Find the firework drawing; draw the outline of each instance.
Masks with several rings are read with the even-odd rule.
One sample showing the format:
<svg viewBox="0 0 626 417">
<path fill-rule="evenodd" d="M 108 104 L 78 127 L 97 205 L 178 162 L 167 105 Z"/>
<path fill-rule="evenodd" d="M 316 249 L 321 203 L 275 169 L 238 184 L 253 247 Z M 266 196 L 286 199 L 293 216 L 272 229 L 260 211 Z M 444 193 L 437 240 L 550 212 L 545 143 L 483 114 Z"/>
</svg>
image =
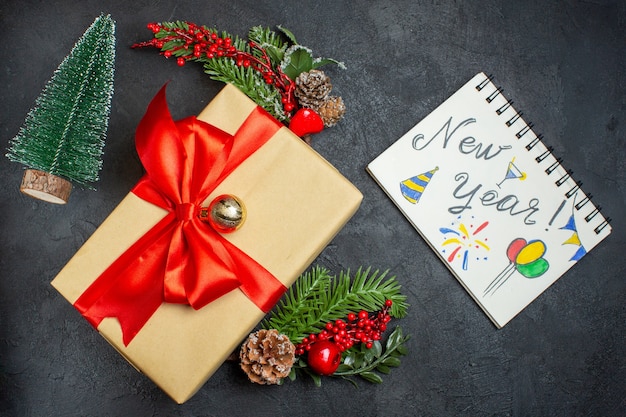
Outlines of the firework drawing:
<svg viewBox="0 0 626 417">
<path fill-rule="evenodd" d="M 456 221 L 452 223 L 450 227 L 442 227 L 438 230 L 444 235 L 444 240 L 442 244 L 442 251 L 450 264 L 457 259 L 461 261 L 463 270 L 468 270 L 470 258 L 475 258 L 476 260 L 487 259 L 486 256 L 476 256 L 473 252 L 489 251 L 490 249 L 487 243 L 488 238 L 481 239 L 478 235 L 485 230 L 489 224 L 487 220 L 475 227 L 473 220 L 466 224 L 462 220 L 460 215 Z"/>
</svg>

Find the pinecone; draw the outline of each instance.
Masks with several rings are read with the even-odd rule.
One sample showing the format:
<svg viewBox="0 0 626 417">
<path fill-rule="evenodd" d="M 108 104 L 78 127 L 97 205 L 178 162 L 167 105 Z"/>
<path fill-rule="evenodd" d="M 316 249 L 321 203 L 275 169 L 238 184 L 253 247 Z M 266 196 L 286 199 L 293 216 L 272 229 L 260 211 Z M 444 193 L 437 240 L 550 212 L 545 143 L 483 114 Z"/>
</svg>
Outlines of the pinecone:
<svg viewBox="0 0 626 417">
<path fill-rule="evenodd" d="M 242 346 L 240 352 L 241 367 L 248 376 L 250 381 L 261 384 L 278 384 L 281 379 L 288 376 L 295 361 L 295 346 L 286 335 L 280 334 L 274 329 L 268 330 L 262 329 L 250 334 Z"/>
<path fill-rule="evenodd" d="M 338 123 L 343 117 L 345 113 L 346 109 L 345 105 L 341 97 L 335 96 L 330 96 L 321 104 L 317 111 L 324 123 L 325 127 L 331 127 Z"/>
<path fill-rule="evenodd" d="M 294 92 L 294 94 L 302 107 L 308 107 L 316 109 L 327 99 L 332 89 L 332 85 L 328 76 L 323 71 L 314 69 L 300 74 L 295 81 L 296 86 Z"/>
</svg>

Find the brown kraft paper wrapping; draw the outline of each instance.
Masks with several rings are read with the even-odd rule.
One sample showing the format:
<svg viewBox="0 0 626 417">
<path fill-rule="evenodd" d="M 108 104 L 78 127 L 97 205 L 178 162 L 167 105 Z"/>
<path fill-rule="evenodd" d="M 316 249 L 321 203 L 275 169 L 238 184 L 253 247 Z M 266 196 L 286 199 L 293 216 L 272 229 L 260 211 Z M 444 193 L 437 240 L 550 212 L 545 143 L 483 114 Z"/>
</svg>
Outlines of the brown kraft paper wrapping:
<svg viewBox="0 0 626 417">
<path fill-rule="evenodd" d="M 242 199 L 247 209 L 247 219 L 241 229 L 224 236 L 268 270 L 287 287 L 307 268 L 357 210 L 362 199 L 361 193 L 331 165 L 284 126 L 264 145 L 238 167 L 206 200 L 206 205 L 219 194 L 233 194 Z M 117 319 L 109 318 L 103 320 L 97 329 L 135 368 L 146 375 L 178 403 L 186 402 L 198 390 L 266 315 L 239 290 L 234 290 L 198 311 L 188 306 L 163 303 L 129 345 L 125 348 Z M 72 304 L 109 265 L 165 215 L 165 211 L 129 193 L 54 279 L 51 284 Z M 228 84 L 197 117 L 233 134 L 256 105 L 235 87 Z"/>
</svg>

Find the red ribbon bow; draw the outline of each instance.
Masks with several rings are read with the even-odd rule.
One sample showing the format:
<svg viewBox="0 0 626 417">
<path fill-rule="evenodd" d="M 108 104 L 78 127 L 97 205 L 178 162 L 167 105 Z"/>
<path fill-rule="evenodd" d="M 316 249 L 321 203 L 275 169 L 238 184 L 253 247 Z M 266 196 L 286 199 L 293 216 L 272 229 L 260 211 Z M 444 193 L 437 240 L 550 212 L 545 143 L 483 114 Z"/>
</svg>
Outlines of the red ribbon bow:
<svg viewBox="0 0 626 417">
<path fill-rule="evenodd" d="M 128 249 L 102 273 L 73 304 L 89 322 L 96 328 L 105 317 L 116 317 L 120 321 L 125 346 L 129 343 L 163 302 L 187 304 L 197 310 L 227 293 L 238 288 L 262 310 L 268 312 L 286 290 L 285 286 L 263 267 L 198 218 L 200 206 L 210 193 L 240 164 L 273 136 L 282 125 L 257 106 L 233 136 L 192 116 L 174 123 L 167 106 L 164 86 L 151 102 L 136 131 L 136 147 L 146 172 L 132 191 L 137 196 L 168 211 L 167 215 Z"/>
</svg>

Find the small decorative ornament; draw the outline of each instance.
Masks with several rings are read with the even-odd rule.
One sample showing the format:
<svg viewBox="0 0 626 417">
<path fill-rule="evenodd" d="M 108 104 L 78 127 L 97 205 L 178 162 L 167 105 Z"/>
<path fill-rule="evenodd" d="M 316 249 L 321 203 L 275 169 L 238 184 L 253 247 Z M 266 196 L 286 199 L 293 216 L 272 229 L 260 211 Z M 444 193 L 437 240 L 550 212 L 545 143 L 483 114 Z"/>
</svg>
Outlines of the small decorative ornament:
<svg viewBox="0 0 626 417">
<path fill-rule="evenodd" d="M 226 194 L 217 197 L 212 201 L 208 207 L 203 207 L 200 212 L 200 219 L 208 223 L 217 231 L 221 233 L 231 233 L 239 229 L 245 221 L 247 215 L 245 206 L 241 200 L 235 196 Z"/>
<path fill-rule="evenodd" d="M 250 381 L 260 384 L 279 384 L 282 379 L 288 376 L 295 361 L 295 347 L 286 335 L 280 333 L 274 329 L 267 330 L 262 329 L 249 335 L 242 345 L 240 352 L 241 367 L 247 375 Z"/>
<path fill-rule="evenodd" d="M 307 362 L 312 371 L 320 375 L 327 376 L 332 375 L 338 368 L 341 363 L 342 355 L 342 351 L 338 348 L 336 344 L 328 340 L 321 340 L 312 344 L 307 356 Z"/>
<path fill-rule="evenodd" d="M 93 189 L 92 184 L 99 180 L 99 172 L 102 166 L 102 156 L 109 119 L 110 109 L 113 92 L 115 53 L 115 23 L 110 15 L 99 15 L 87 29 L 58 67 L 35 102 L 18 134 L 10 141 L 7 156 L 11 161 L 20 163 L 26 167 L 20 189 L 26 195 L 55 204 L 67 204 L 74 182 Z"/>
<path fill-rule="evenodd" d="M 292 118 L 289 127 L 296 135 L 303 138 L 308 135 L 318 133 L 324 129 L 324 122 L 320 115 L 312 109 L 308 108 L 300 108 Z"/>
<path fill-rule="evenodd" d="M 314 57 L 310 49 L 298 43 L 291 31 L 279 25 L 277 32 L 261 26 L 251 27 L 246 40 L 216 29 L 190 22 L 175 21 L 173 22 L 151 23 L 147 26 L 153 32 L 153 39 L 133 44 L 133 48 L 156 47 L 164 57 L 175 59 L 178 66 L 182 66 L 191 61 L 203 64 L 204 70 L 212 79 L 233 84 L 259 105 L 291 129 L 309 144 L 312 134 L 321 132 L 324 128 L 333 126 L 343 118 L 346 108 L 341 97 L 330 95 L 333 86 L 328 75 L 318 68 L 332 63 L 343 69 L 345 64 L 330 58 Z M 307 126 L 310 122 L 297 121 L 299 112 L 305 109 L 315 112 L 316 119 L 314 126 Z"/>
<path fill-rule="evenodd" d="M 352 278 L 348 272 L 333 277 L 325 268 L 315 267 L 311 271 L 300 276 L 283 300 L 261 324 L 262 330 L 251 334 L 249 339 L 243 345 L 239 354 L 241 366 L 255 383 L 258 376 L 250 376 L 250 371 L 269 374 L 272 369 L 269 365 L 254 365 L 252 360 L 266 351 L 268 345 L 259 342 L 260 332 L 276 332 L 290 341 L 294 346 L 295 360 L 289 372 L 281 374 L 283 379 L 296 380 L 298 372 L 311 376 L 317 386 L 321 385 L 321 376 L 329 376 L 343 378 L 355 383 L 351 378 L 358 377 L 372 383 L 382 383 L 380 374 L 388 374 L 391 369 L 400 365 L 400 358 L 408 353 L 406 343 L 411 336 L 404 334 L 398 325 L 385 339 L 384 335 L 392 318 L 405 317 L 407 310 L 406 296 L 400 293 L 400 286 L 394 277 L 386 278 L 386 272 L 359 269 Z"/>
</svg>

